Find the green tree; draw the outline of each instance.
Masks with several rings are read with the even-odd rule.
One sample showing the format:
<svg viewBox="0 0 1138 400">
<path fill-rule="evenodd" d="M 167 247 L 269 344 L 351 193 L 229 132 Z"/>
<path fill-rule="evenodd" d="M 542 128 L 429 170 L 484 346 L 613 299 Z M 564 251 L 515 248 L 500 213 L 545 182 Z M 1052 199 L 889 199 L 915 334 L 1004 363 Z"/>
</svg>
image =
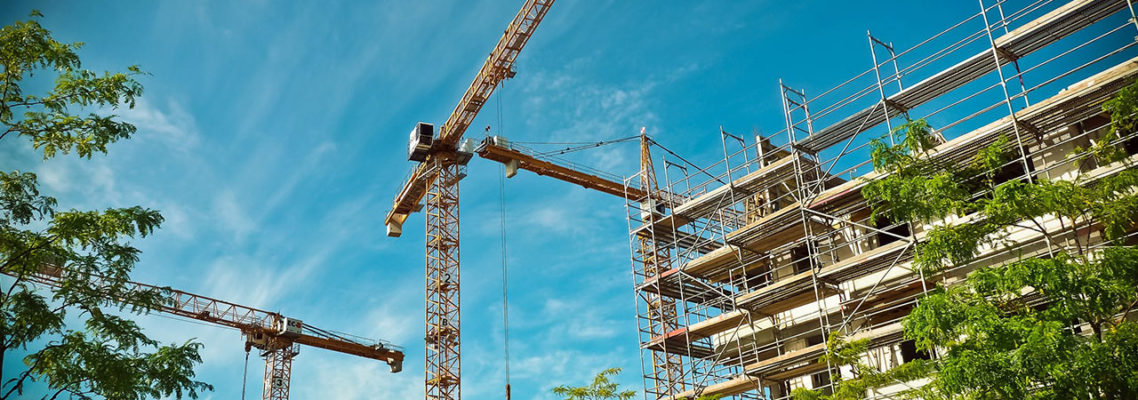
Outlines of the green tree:
<svg viewBox="0 0 1138 400">
<path fill-rule="evenodd" d="M 1009 140 L 1002 138 L 978 153 L 967 166 L 958 167 L 930 156 L 933 144 L 928 124 L 914 120 L 897 129 L 904 139 L 894 147 L 876 140 L 871 150 L 875 169 L 884 176 L 868 183 L 862 192 L 876 216 L 924 224 L 967 216 L 967 222 L 935 225 L 917 245 L 913 265 L 928 278 L 970 264 L 983 246 L 1014 248 L 1015 244 L 1006 234 L 1011 227 L 1037 231 L 1048 241 L 1049 254 L 1031 257 L 1021 255 L 1012 261 L 971 271 L 960 283 L 932 290 L 903 321 L 904 337 L 914 341 L 918 349 L 939 355 L 934 360 L 911 363 L 883 372 L 860 357 L 868 349 L 869 341 L 844 342 L 840 335 L 833 335 L 827 359 L 835 364 L 852 366 L 853 376 L 847 379 L 836 377 L 833 395 L 803 389 L 794 393 L 796 399 L 864 399 L 872 389 L 925 377 L 929 383 L 903 392 L 901 397 L 934 399 L 1138 399 L 1138 323 L 1131 314 L 1138 301 L 1138 249 L 1122 241 L 1138 220 L 1138 171 L 1132 168 L 1121 146 L 1138 128 L 1138 83 L 1125 89 L 1102 107 L 1113 117 L 1108 132 L 1088 149 L 1076 149 L 1068 158 L 1084 168 L 1120 164 L 1124 169 L 1107 177 L 1079 176 L 1073 180 L 996 181 L 996 171 L 1014 159 Z M 1062 223 L 1062 229 L 1044 229 L 1043 217 L 1058 217 Z M 1104 241 L 1095 246 L 1094 233 L 1101 230 Z"/>
<path fill-rule="evenodd" d="M 612 382 L 611 378 L 619 375 L 621 368 L 610 368 L 602 371 L 597 374 L 589 385 L 585 386 L 576 387 L 564 385 L 558 386 L 552 389 L 553 393 L 561 397 L 566 400 L 628 400 L 633 398 L 637 393 L 632 390 L 625 390 L 621 389 L 618 383 Z M 700 396 L 697 400 L 718 400 L 722 396 L 716 395 Z"/>
<path fill-rule="evenodd" d="M 606 400 L 610 399 L 621 400 L 627 400 L 631 399 L 636 395 L 635 391 L 629 390 L 622 390 L 619 384 L 611 381 L 610 377 L 618 375 L 622 369 L 619 368 L 609 368 L 598 373 L 590 384 L 586 386 L 575 387 L 564 385 L 558 386 L 552 389 L 552 392 L 566 400 Z"/>
<path fill-rule="evenodd" d="M 151 234 L 163 220 L 158 211 L 140 207 L 114 208 L 92 211 L 58 210 L 56 199 L 40 193 L 34 173 L 18 171 L 0 171 L 0 271 L 6 278 L 0 293 L 0 364 L 10 351 L 22 351 L 26 368 L 18 371 L 1 371 L 0 399 L 21 398 L 29 381 L 41 381 L 51 390 L 43 398 L 71 397 L 78 398 L 135 399 L 159 397 L 197 397 L 199 392 L 213 388 L 194 379 L 193 367 L 200 362 L 200 342 L 162 345 L 146 336 L 134 321 L 115 314 L 146 313 L 161 305 L 167 297 L 164 289 L 133 293 L 124 286 L 141 253 L 129 240 Z M 133 78 L 142 72 L 134 65 L 125 73 L 96 73 L 82 69 L 77 52 L 82 43 L 59 43 L 35 19 L 43 16 L 33 10 L 31 19 L 0 28 L 0 140 L 27 139 L 46 161 L 58 155 L 74 152 L 83 159 L 107 151 L 107 144 L 131 137 L 136 128 L 106 111 L 133 106 L 143 87 Z M 21 84 L 38 72 L 55 78 L 48 92 L 42 95 L 24 94 Z M 32 283 L 39 276 L 54 276 L 60 286 L 46 290 Z M 70 326 L 67 321 L 78 321 L 78 326 Z"/>
</svg>

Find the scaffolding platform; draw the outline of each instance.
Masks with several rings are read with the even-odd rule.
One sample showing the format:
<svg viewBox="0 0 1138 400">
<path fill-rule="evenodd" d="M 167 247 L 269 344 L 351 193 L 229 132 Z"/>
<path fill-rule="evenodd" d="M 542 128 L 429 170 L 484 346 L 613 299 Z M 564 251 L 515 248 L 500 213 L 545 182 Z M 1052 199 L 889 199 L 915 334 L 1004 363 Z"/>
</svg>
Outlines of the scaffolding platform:
<svg viewBox="0 0 1138 400">
<path fill-rule="evenodd" d="M 926 282 L 923 286 L 921 281 L 917 279 L 901 284 L 875 291 L 860 298 L 852 298 L 844 302 L 840 306 L 844 313 L 850 316 L 849 321 L 849 326 L 854 327 L 861 325 L 892 321 L 897 321 L 909 313 L 916 304 L 916 299 L 924 293 L 926 287 L 931 288 L 935 287 L 935 282 Z"/>
<path fill-rule="evenodd" d="M 675 396 L 663 398 L 670 400 L 690 400 L 705 395 L 712 395 L 731 396 L 741 394 L 759 388 L 759 379 L 757 378 L 745 375 L 739 375 L 729 380 L 708 386 L 699 391 L 693 390 L 688 390 Z"/>
<path fill-rule="evenodd" d="M 648 278 L 641 284 L 637 286 L 637 290 L 694 303 L 707 303 L 719 299 L 728 299 L 733 295 L 724 289 L 714 287 L 705 283 L 699 282 L 694 279 L 684 279 L 684 273 L 678 268 L 672 268 L 658 275 Z"/>
<path fill-rule="evenodd" d="M 948 143 L 937 147 L 934 151 L 934 157 L 955 162 L 966 162 L 979 150 L 989 145 L 1001 136 L 1012 137 L 1016 130 L 1015 121 L 1019 122 L 1025 145 L 1037 143 L 1041 135 L 1067 127 L 1094 115 L 1102 113 L 1101 104 L 1132 81 L 1138 73 L 1138 57 L 1126 61 L 1069 86 L 1053 96 L 1015 113 L 1015 120 L 1010 116 L 1002 118 Z"/>
<path fill-rule="evenodd" d="M 752 364 L 745 368 L 746 374 L 772 380 L 782 380 L 823 370 L 827 368 L 826 363 L 819 362 L 819 358 L 826 353 L 826 343 L 820 343 Z M 880 327 L 856 333 L 848 337 L 849 342 L 868 338 L 873 346 L 878 347 L 898 343 L 903 339 L 903 330 L 900 322 L 895 322 Z"/>
<path fill-rule="evenodd" d="M 662 229 L 653 232 L 656 241 L 673 245 L 680 248 L 689 249 L 701 255 L 709 253 L 721 247 L 722 242 L 680 230 Z"/>
<path fill-rule="evenodd" d="M 1000 64 L 1005 64 L 1031 53 L 1127 7 L 1126 0 L 1077 0 L 1068 3 L 994 40 L 1000 51 Z M 984 50 L 953 66 L 902 90 L 886 99 L 891 118 L 964 85 L 995 70 L 996 64 L 991 50 Z M 885 122 L 885 112 L 877 112 L 880 102 L 815 133 L 796 144 L 798 148 L 813 154 Z"/>
<path fill-rule="evenodd" d="M 899 240 L 862 253 L 838 262 L 834 264 L 820 269 L 818 275 L 820 279 L 843 281 L 854 277 L 872 273 L 887 267 L 895 262 L 903 262 L 913 255 L 909 241 Z"/>
<path fill-rule="evenodd" d="M 1002 135 L 1014 135 L 1016 128 L 1013 121 L 1020 121 L 1021 129 L 1047 133 L 1070 125 L 1102 112 L 1100 104 L 1135 78 L 1138 73 L 1138 58 L 1134 58 L 1067 87 L 1055 95 L 1016 112 L 1014 120 L 1009 115 L 938 146 L 929 153 L 931 158 L 958 163 L 968 162 L 977 151 L 993 143 Z M 808 204 L 810 209 L 827 212 L 854 207 L 866 207 L 860 191 L 869 180 L 880 178 L 882 174 L 871 172 L 866 175 L 825 191 Z M 1023 139 L 1025 144 L 1036 143 L 1037 135 L 1028 133 Z"/>
<path fill-rule="evenodd" d="M 667 239 L 676 240 L 672 235 L 681 227 L 692 222 L 694 220 L 673 214 L 669 214 L 664 216 L 656 216 L 649 221 L 634 228 L 631 233 L 639 237 L 652 238 L 658 241 L 665 242 L 670 241 Z"/>
<path fill-rule="evenodd" d="M 871 171 L 861 176 L 823 191 L 815 197 L 809 202 L 807 207 L 812 210 L 828 213 L 836 213 L 866 207 L 861 191 L 870 180 L 877 179 L 881 174 L 875 171 Z"/>
<path fill-rule="evenodd" d="M 753 195 L 764 189 L 789 179 L 793 179 L 795 173 L 794 160 L 796 156 L 803 163 L 815 164 L 813 160 L 796 152 L 797 155 L 784 157 L 772 163 L 733 181 L 694 198 L 676 207 L 673 212 L 691 219 L 704 217 L 725 206 L 741 200 L 746 197 Z"/>
<path fill-rule="evenodd" d="M 826 343 L 819 343 L 801 349 L 785 353 L 781 355 L 754 363 L 746 367 L 746 373 L 753 376 L 760 376 L 765 379 L 778 380 L 786 379 L 788 377 L 802 375 L 827 368 L 825 363 L 818 363 L 818 358 L 826 353 Z"/>
<path fill-rule="evenodd" d="M 696 343 L 700 338 L 691 335 L 690 331 L 686 328 L 679 328 L 663 335 L 657 336 L 643 346 L 644 348 L 683 356 L 704 359 L 713 359 L 716 355 L 715 351 L 710 345 L 702 343 Z"/>
<path fill-rule="evenodd" d="M 690 275 L 718 282 L 725 282 L 729 277 L 731 268 L 741 264 L 746 265 L 758 260 L 762 255 L 734 246 L 729 245 L 720 247 L 689 262 L 682 266 L 683 271 Z"/>
<path fill-rule="evenodd" d="M 774 315 L 804 305 L 812 303 L 822 298 L 842 293 L 839 289 L 819 281 L 818 293 L 814 293 L 813 271 L 805 271 L 792 276 L 781 279 L 769 285 L 747 293 L 736 298 L 736 303 L 740 307 L 762 315 Z"/>
<path fill-rule="evenodd" d="M 785 353 L 778 356 L 747 365 L 744 374 L 740 374 L 722 382 L 702 388 L 702 390 L 689 390 L 669 398 L 676 399 L 688 399 L 704 395 L 716 395 L 727 396 L 739 394 L 756 389 L 760 380 L 768 380 L 779 381 L 827 369 L 826 363 L 819 362 L 819 358 L 826 353 L 826 343 L 819 343 L 801 349 Z M 869 339 L 873 346 L 877 347 L 899 343 L 903 338 L 903 329 L 900 322 L 895 322 L 850 335 L 849 340 Z"/>
<path fill-rule="evenodd" d="M 805 226 L 801 222 L 801 217 L 800 203 L 796 202 L 781 209 L 726 235 L 727 242 L 743 247 L 755 252 L 767 252 L 788 243 L 804 238 L 806 234 Z"/>
<path fill-rule="evenodd" d="M 676 354 L 687 355 L 686 347 L 698 340 L 707 338 L 737 327 L 742 323 L 747 316 L 748 312 L 744 310 L 733 310 L 691 325 L 687 327 L 682 327 L 659 336 L 653 337 L 645 347 L 660 351 L 670 352 Z M 692 351 L 692 357 L 699 353 L 699 358 L 710 358 L 715 355 L 713 349 L 705 345 L 697 345 L 700 349 Z"/>
</svg>

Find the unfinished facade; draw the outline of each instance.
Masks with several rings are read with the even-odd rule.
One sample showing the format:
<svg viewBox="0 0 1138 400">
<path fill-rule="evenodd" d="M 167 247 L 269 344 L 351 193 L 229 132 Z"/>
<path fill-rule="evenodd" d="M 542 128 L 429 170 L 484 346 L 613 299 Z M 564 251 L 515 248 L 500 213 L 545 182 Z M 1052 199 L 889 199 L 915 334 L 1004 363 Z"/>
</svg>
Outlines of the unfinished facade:
<svg viewBox="0 0 1138 400">
<path fill-rule="evenodd" d="M 1020 255 L 1046 254 L 1053 246 L 1036 231 L 1010 231 L 1016 248 L 984 248 L 971 264 L 935 277 L 923 277 L 910 266 L 914 245 L 930 227 L 874 221 L 859 189 L 876 176 L 868 157 L 869 139 L 891 140 L 890 130 L 905 119 L 927 118 L 942 141 L 931 156 L 947 162 L 965 163 L 979 150 L 1005 136 L 1015 157 L 996 174 L 1000 180 L 1095 178 L 1120 171 L 1122 166 L 1081 163 L 1071 152 L 1105 136 L 1109 122 L 1100 105 L 1138 77 L 1138 25 L 1133 18 L 1134 9 L 1128 0 L 1045 0 L 1005 1 L 981 0 L 972 16 L 904 51 L 870 34 L 867 39 L 872 68 L 816 96 L 780 83 L 785 124 L 780 132 L 749 140 L 722 131 L 724 160 L 701 168 L 667 158 L 626 181 L 627 188 L 647 194 L 627 202 L 646 399 L 676 399 L 710 395 L 747 399 L 783 399 L 796 387 L 827 389 L 840 367 L 819 362 L 829 332 L 839 331 L 854 339 L 871 338 L 873 350 L 865 356 L 883 370 L 926 355 L 904 340 L 900 323 L 922 295 L 939 283 L 950 283 L 979 266 L 997 264 Z M 1132 155 L 1138 152 L 1138 141 L 1128 137 L 1116 143 Z M 888 399 L 889 387 L 873 395 Z M 1059 221 L 1042 221 L 1058 231 Z"/>
</svg>

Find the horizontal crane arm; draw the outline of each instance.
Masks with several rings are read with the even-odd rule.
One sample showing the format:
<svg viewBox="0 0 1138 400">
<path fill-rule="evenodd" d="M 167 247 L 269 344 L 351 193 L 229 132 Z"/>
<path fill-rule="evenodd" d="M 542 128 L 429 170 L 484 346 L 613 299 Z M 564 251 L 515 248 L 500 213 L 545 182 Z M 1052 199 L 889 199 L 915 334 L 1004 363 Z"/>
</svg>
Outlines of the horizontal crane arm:
<svg viewBox="0 0 1138 400">
<path fill-rule="evenodd" d="M 637 187 L 627 187 L 615 178 L 603 178 L 599 172 L 591 173 L 585 172 L 579 167 L 570 166 L 563 162 L 556 162 L 551 159 L 545 158 L 521 148 L 497 141 L 493 138 L 486 138 L 475 151 L 480 157 L 505 164 L 516 163 L 516 168 L 527 170 L 544 176 L 548 176 L 584 187 L 627 199 L 638 200 L 646 198 L 647 192 Z"/>
<path fill-rule="evenodd" d="M 335 339 L 324 337 L 303 334 L 293 339 L 295 343 L 362 357 L 383 361 L 389 364 L 393 373 L 401 371 L 404 355 L 401 350 L 390 348 L 381 344 L 371 345 L 349 341 Z"/>
<path fill-rule="evenodd" d="M 369 343 L 335 334 L 312 326 L 304 325 L 301 333 L 293 334 L 282 331 L 282 324 L 287 319 L 280 314 L 170 288 L 128 281 L 122 291 L 134 293 L 149 291 L 157 291 L 167 294 L 167 301 L 158 307 L 157 311 L 238 329 L 245 333 L 262 332 L 271 336 L 280 336 L 296 343 L 383 361 L 389 364 L 394 372 L 400 372 L 404 356 L 401 350 L 394 346 L 386 343 Z M 54 287 L 58 287 L 63 284 L 65 269 L 53 266 L 42 266 L 41 270 L 27 277 L 30 281 Z M 94 289 L 110 286 L 105 277 L 92 274 L 89 282 Z"/>
</svg>

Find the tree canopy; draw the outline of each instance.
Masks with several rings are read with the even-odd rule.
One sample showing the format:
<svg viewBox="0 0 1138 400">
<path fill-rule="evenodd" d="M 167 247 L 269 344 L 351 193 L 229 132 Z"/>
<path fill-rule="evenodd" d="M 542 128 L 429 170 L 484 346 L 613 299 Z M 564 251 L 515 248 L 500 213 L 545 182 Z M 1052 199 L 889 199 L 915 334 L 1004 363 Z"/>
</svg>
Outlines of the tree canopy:
<svg viewBox="0 0 1138 400">
<path fill-rule="evenodd" d="M 627 400 L 631 399 L 636 395 L 635 391 L 629 390 L 623 390 L 618 383 L 611 381 L 611 377 L 619 375 L 621 368 L 610 368 L 602 371 L 597 374 L 589 385 L 576 387 L 564 385 L 558 386 L 552 389 L 553 393 L 566 400 Z"/>
<path fill-rule="evenodd" d="M 201 345 L 193 341 L 163 345 L 145 335 L 137 324 L 123 315 L 147 313 L 167 301 L 165 290 L 131 291 L 126 284 L 141 252 L 129 241 L 151 235 L 164 220 L 158 211 L 138 206 L 97 210 L 60 209 L 55 198 L 40 192 L 34 172 L 0 170 L 0 271 L 7 282 L 0 293 L 0 353 L 4 356 L 17 349 L 26 354 L 22 371 L 1 371 L 0 399 L 24 398 L 24 390 L 30 381 L 42 381 L 51 391 L 42 397 L 133 399 L 160 397 L 194 397 L 211 386 L 193 379 Z M 127 67 L 127 72 L 99 74 L 83 69 L 77 52 L 83 44 L 57 42 L 37 20 L 43 16 L 33 10 L 31 18 L 0 29 L 0 139 L 26 138 L 45 161 L 73 152 L 83 159 L 107 151 L 107 145 L 134 135 L 135 127 L 111 113 L 120 107 L 132 107 L 143 86 L 133 78 L 143 72 L 136 66 Z M 26 94 L 21 84 L 36 74 L 54 74 L 54 85 L 44 94 Z M 48 289 L 33 283 L 36 275 L 52 275 L 59 284 Z"/>
</svg>

